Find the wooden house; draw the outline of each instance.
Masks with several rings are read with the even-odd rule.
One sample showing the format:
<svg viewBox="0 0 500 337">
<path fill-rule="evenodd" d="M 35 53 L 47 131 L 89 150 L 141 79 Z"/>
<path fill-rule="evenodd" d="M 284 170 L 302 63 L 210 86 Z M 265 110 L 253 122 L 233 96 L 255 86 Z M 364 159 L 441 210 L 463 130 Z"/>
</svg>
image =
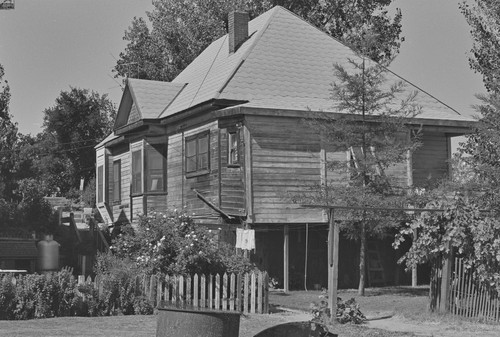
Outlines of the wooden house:
<svg viewBox="0 0 500 337">
<path fill-rule="evenodd" d="M 288 274 L 292 285 L 303 287 L 303 276 L 307 275 L 308 287 L 326 285 L 326 216 L 321 210 L 305 209 L 290 201 L 286 194 L 301 191 L 310 184 L 330 179 L 343 179 L 326 170 L 325 163 L 328 158 L 347 154 L 329 152 L 321 143 L 317 134 L 302 123 L 303 117 L 320 112 L 336 114 L 330 91 L 333 79 L 333 63 L 347 64 L 349 58 L 358 57 L 352 50 L 282 7 L 278 6 L 250 21 L 245 13 L 230 13 L 228 34 L 216 40 L 171 82 L 128 79 L 120 104 L 112 134 L 96 146 L 97 205 L 105 221 L 111 223 L 128 223 L 137 220 L 137 214 L 146 213 L 151 209 L 160 210 L 186 207 L 197 216 L 199 223 L 233 233 L 236 227 L 247 226 L 255 230 L 257 247 L 251 257 L 258 265 L 280 280 Z M 445 177 L 449 172 L 450 138 L 466 133 L 472 121 L 432 96 L 408 83 L 408 90 L 419 90 L 417 100 L 423 111 L 412 123 L 423 128 L 423 146 L 404 163 L 387 172 L 404 184 L 420 186 L 430 178 Z M 349 285 L 356 277 L 355 245 L 341 240 L 340 285 Z M 402 79 L 388 71 L 388 82 Z M 387 256 L 392 264 L 395 257 Z"/>
</svg>

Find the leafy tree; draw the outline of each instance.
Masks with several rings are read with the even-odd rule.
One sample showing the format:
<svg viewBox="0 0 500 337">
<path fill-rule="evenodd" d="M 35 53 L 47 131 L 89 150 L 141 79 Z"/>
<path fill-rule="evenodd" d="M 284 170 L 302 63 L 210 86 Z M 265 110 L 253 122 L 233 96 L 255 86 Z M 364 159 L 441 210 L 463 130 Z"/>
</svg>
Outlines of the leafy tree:
<svg viewBox="0 0 500 337">
<path fill-rule="evenodd" d="M 427 262 L 436 263 L 443 257 L 447 257 L 454 251 L 464 259 L 465 269 L 472 270 L 475 279 L 500 291 L 500 239 L 500 222 L 497 218 L 480 211 L 480 207 L 469 198 L 460 194 L 449 196 L 427 203 L 426 208 L 444 209 L 442 212 L 423 212 L 414 220 L 402 227 L 394 242 L 394 247 L 398 248 L 401 243 L 416 230 L 419 234 L 418 238 L 414 240 L 408 252 L 400 259 L 400 263 L 405 263 L 408 268 Z"/>
<path fill-rule="evenodd" d="M 188 1 L 166 0 L 154 0 L 154 10 L 146 13 L 151 25 L 150 30 L 145 19 L 134 18 L 131 25 L 125 33 L 124 40 L 128 42 L 125 51 L 121 53 L 114 70 L 118 76 L 170 81 L 190 63 L 213 41 L 227 32 L 227 15 L 230 10 L 237 9 L 248 11 L 251 18 L 255 17 L 276 5 L 282 5 L 332 36 L 357 49 L 362 42 L 362 32 L 370 31 L 376 35 L 377 42 L 372 49 L 366 51 L 368 56 L 374 60 L 379 61 L 390 59 L 396 55 L 402 42 L 401 33 L 401 11 L 397 12 L 393 18 L 388 15 L 387 7 L 393 0 L 303 0 L 299 1 L 289 0 L 222 0 L 210 1 L 200 0 Z"/>
<path fill-rule="evenodd" d="M 483 81 L 488 91 L 496 93 L 500 91 L 500 60 L 498 56 L 500 53 L 500 20 L 499 1 L 495 0 L 475 0 L 473 1 L 464 1 L 460 6 L 462 12 L 471 28 L 471 32 L 473 40 L 472 54 L 469 59 L 469 63 L 472 69 L 480 73 L 483 77 Z"/>
<path fill-rule="evenodd" d="M 483 76 L 483 82 L 488 92 L 487 94 L 477 95 L 481 103 L 475 106 L 479 119 L 472 132 L 461 146 L 458 160 L 463 168 L 468 174 L 467 184 L 460 186 L 460 190 L 468 193 L 468 197 L 474 199 L 482 208 L 496 211 L 500 205 L 500 153 L 498 149 L 500 145 L 500 61 L 498 57 L 500 50 L 500 19 L 499 2 L 492 0 L 476 0 L 462 3 L 460 7 L 467 21 L 471 27 L 473 42 L 472 54 L 469 59 L 470 67 Z"/>
<path fill-rule="evenodd" d="M 12 149 L 17 139 L 17 125 L 12 122 L 9 112 L 10 92 L 10 88 L 7 81 L 3 80 L 4 74 L 4 68 L 0 64 L 0 198 L 5 198 L 10 200 L 14 189 L 13 172 L 14 165 Z"/>
<path fill-rule="evenodd" d="M 62 91 L 54 106 L 44 111 L 44 129 L 43 134 L 38 136 L 38 140 L 31 151 L 41 151 L 37 160 L 41 165 L 44 173 L 62 192 L 66 192 L 72 187 L 78 186 L 81 178 L 88 182 L 95 174 L 95 157 L 94 146 L 111 132 L 115 113 L 114 104 L 104 95 L 100 95 L 96 92 L 85 89 L 72 88 L 68 91 Z"/>
<path fill-rule="evenodd" d="M 364 296 L 365 279 L 366 241 L 368 236 L 383 236 L 404 218 L 404 214 L 396 214 L 381 210 L 375 211 L 365 209 L 377 209 L 401 207 L 402 198 L 407 194 L 406 181 L 402 182 L 387 172 L 395 165 L 406 162 L 408 153 L 414 151 L 419 145 L 419 132 L 410 130 L 408 123 L 421 109 L 414 102 L 417 93 L 405 94 L 405 84 L 401 81 L 388 85 L 385 75 L 386 69 L 381 65 L 368 60 L 364 57 L 349 60 L 349 69 L 338 64 L 334 68 L 336 82 L 333 85 L 332 96 L 338 111 L 344 115 L 339 117 L 326 114 L 308 119 L 307 124 L 320 135 L 327 152 L 334 153 L 349 153 L 350 163 L 346 164 L 345 155 L 327 157 L 327 169 L 332 171 L 334 177 L 342 177 L 341 182 L 337 180 L 329 180 L 315 187 L 299 198 L 306 202 L 318 204 L 356 207 L 360 210 L 336 212 L 339 217 L 344 219 L 341 229 L 351 238 L 360 242 L 359 286 L 358 293 Z"/>
</svg>

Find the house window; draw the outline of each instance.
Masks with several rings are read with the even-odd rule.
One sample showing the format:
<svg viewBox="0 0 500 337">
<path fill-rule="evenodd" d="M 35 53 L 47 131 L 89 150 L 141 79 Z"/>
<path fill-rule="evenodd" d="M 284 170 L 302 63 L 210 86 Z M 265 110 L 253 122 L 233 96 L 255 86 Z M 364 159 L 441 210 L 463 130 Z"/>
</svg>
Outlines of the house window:
<svg viewBox="0 0 500 337">
<path fill-rule="evenodd" d="M 191 174 L 195 173 L 200 174 L 208 173 L 209 169 L 209 132 L 206 132 L 187 138 L 186 139 L 185 162 L 186 160 L 186 173 Z"/>
<path fill-rule="evenodd" d="M 228 134 L 228 165 L 239 165 L 240 163 L 240 147 L 239 132 L 237 131 L 229 131 Z"/>
<path fill-rule="evenodd" d="M 113 201 L 117 203 L 121 202 L 121 160 L 118 160 L 113 162 Z"/>
<path fill-rule="evenodd" d="M 164 151 L 165 152 L 163 148 L 158 148 L 155 146 L 148 146 L 146 149 L 146 186 L 147 192 L 163 192 L 165 189 L 165 172 L 164 168 L 165 166 Z"/>
<path fill-rule="evenodd" d="M 131 189 L 131 193 L 134 194 L 138 194 L 142 193 L 142 150 L 138 150 L 133 152 L 132 153 L 132 166 Z"/>
<path fill-rule="evenodd" d="M 99 165 L 97 169 L 97 201 L 98 203 L 102 203 L 104 194 L 103 192 L 104 184 L 103 180 L 104 176 L 104 170 L 102 165 Z"/>
</svg>

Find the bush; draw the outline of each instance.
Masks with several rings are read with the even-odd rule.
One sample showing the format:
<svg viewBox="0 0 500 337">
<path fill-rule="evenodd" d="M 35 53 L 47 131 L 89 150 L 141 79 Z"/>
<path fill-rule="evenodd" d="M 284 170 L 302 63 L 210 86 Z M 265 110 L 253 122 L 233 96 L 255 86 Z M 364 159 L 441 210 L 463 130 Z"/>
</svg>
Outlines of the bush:
<svg viewBox="0 0 500 337">
<path fill-rule="evenodd" d="M 234 255 L 234 247 L 219 241 L 215 232 L 195 224 L 192 218 L 184 212 L 175 211 L 164 213 L 151 212 L 148 216 L 140 216 L 137 226 L 127 225 L 123 227 L 122 232 L 112 243 L 112 251 L 120 258 L 126 260 L 130 259 L 148 275 L 159 273 L 168 274 L 211 274 L 229 272 L 241 273 L 250 271 L 254 268 L 248 259 Z"/>
<path fill-rule="evenodd" d="M 366 321 L 366 317 L 362 313 L 359 308 L 359 304 L 357 304 L 354 298 L 344 301 L 338 297 L 337 302 L 336 318 L 337 322 L 343 324 L 347 323 L 360 324 Z M 331 317 L 331 313 L 328 307 L 328 296 L 325 290 L 320 297 L 320 303 L 313 303 L 311 306 L 311 311 L 313 315 L 313 321 L 324 324 L 328 324 Z"/>
</svg>

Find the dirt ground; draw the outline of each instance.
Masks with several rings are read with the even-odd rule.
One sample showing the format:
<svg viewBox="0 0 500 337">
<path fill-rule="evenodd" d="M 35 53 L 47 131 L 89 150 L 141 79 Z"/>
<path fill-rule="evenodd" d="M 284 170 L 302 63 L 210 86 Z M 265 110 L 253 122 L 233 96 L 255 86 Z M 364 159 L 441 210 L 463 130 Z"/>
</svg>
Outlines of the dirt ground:
<svg viewBox="0 0 500 337">
<path fill-rule="evenodd" d="M 474 323 L 472 325 L 470 321 L 462 322 L 428 322 L 430 321 L 422 322 L 411 321 L 399 316 L 391 317 L 393 318 L 370 321 L 366 324 L 367 327 L 381 329 L 389 331 L 410 332 L 414 333 L 416 336 L 449 337 L 469 337 L 473 336 L 490 337 L 500 337 L 500 326 L 498 325 Z"/>
</svg>

